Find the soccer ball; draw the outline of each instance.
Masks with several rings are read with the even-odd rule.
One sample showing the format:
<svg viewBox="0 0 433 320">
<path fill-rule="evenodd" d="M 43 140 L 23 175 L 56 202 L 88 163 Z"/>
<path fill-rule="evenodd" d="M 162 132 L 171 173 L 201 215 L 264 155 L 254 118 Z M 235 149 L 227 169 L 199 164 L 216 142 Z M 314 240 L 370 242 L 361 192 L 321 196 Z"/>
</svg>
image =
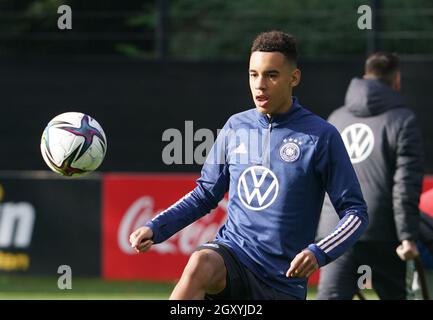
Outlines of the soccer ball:
<svg viewBox="0 0 433 320">
<path fill-rule="evenodd" d="M 96 120 L 85 114 L 77 112 L 67 112 L 57 116 L 50 121 L 43 132 L 40 145 L 42 156 L 48 167 L 55 172 L 67 177 L 74 177 L 87 174 L 97 169 L 102 162 L 105 156 L 107 148 L 107 143 L 105 134 L 102 128 Z"/>
</svg>

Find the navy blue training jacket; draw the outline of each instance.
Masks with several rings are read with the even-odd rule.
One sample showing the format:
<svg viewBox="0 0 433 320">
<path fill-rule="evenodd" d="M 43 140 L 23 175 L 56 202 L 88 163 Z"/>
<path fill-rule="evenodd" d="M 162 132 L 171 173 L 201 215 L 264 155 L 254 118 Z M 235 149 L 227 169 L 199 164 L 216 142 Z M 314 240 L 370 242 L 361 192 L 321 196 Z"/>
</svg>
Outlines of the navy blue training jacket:
<svg viewBox="0 0 433 320">
<path fill-rule="evenodd" d="M 285 276 L 291 262 L 298 253 L 307 248 L 313 252 L 320 266 L 327 264 L 345 252 L 362 234 L 368 223 L 367 208 L 355 173 L 339 132 L 330 124 L 301 106 L 295 96 L 289 112 L 270 118 L 254 109 L 232 115 L 221 131 L 203 167 L 195 189 L 146 224 L 154 232 L 154 244 L 162 242 L 215 208 L 228 190 L 229 194 L 228 218 L 218 231 L 216 240 L 228 246 L 235 252 L 241 263 L 263 281 L 276 289 L 301 299 L 306 297 L 307 279 L 289 278 Z M 318 243 L 314 241 L 325 192 L 329 194 L 331 201 L 341 221 L 332 232 Z"/>
</svg>

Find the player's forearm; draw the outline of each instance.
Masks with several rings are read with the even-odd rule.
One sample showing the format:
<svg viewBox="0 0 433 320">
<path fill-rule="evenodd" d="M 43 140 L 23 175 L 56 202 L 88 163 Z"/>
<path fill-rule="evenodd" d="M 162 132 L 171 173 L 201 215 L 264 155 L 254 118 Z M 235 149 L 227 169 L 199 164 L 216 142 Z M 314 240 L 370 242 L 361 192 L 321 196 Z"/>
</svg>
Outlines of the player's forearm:
<svg viewBox="0 0 433 320">
<path fill-rule="evenodd" d="M 160 243 L 166 240 L 176 233 L 192 223 L 211 210 L 198 198 L 196 190 L 193 190 L 175 203 L 148 222 L 144 225 L 151 228 L 153 232 L 153 240 L 155 244 Z"/>
<path fill-rule="evenodd" d="M 336 259 L 352 246 L 360 237 L 368 225 L 368 216 L 365 210 L 348 209 L 347 212 L 333 231 L 326 237 L 319 242 L 318 243 L 309 245 L 308 247 L 315 255 L 319 265 L 322 266 Z"/>
<path fill-rule="evenodd" d="M 153 240 L 155 244 L 166 240 L 179 231 L 208 213 L 217 206 L 219 202 L 224 196 L 228 189 L 229 177 L 227 165 L 219 163 L 213 163 L 210 161 L 203 165 L 201 177 L 197 181 L 197 187 L 181 199 L 146 224 L 146 226 L 150 227 L 154 234 Z"/>
<path fill-rule="evenodd" d="M 222 180 L 217 180 L 211 183 L 202 176 L 197 183 L 198 184 L 196 188 L 167 209 L 162 212 L 146 224 L 146 226 L 150 227 L 154 233 L 153 240 L 155 244 L 162 242 L 211 211 L 212 209 L 216 208 L 220 200 L 224 197 L 225 191 L 224 183 L 221 183 Z"/>
</svg>

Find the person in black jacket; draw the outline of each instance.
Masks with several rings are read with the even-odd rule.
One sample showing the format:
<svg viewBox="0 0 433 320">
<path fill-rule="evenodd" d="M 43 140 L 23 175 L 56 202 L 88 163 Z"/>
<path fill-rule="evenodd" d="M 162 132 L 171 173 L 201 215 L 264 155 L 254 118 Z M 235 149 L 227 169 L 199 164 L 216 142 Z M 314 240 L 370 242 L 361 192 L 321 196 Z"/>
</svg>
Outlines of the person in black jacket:
<svg viewBox="0 0 433 320">
<path fill-rule="evenodd" d="M 403 98 L 400 94 L 401 80 L 398 55 L 379 51 L 366 59 L 364 79 L 353 78 L 346 93 L 344 106 L 334 111 L 327 120 L 339 130 L 358 177 L 368 208 L 370 223 L 364 234 L 351 250 L 332 263 L 321 269 L 317 299 L 352 299 L 359 290 L 364 288 L 364 283 L 358 281 L 366 268 L 359 266 L 371 267 L 371 284 L 381 299 L 406 299 L 406 261 L 418 256 L 416 244 L 418 238 L 419 216 L 418 204 L 421 191 L 423 174 L 423 149 L 421 137 L 414 112 L 407 108 Z M 327 198 L 324 204 L 317 234 L 318 240 L 338 222 L 338 216 Z"/>
</svg>

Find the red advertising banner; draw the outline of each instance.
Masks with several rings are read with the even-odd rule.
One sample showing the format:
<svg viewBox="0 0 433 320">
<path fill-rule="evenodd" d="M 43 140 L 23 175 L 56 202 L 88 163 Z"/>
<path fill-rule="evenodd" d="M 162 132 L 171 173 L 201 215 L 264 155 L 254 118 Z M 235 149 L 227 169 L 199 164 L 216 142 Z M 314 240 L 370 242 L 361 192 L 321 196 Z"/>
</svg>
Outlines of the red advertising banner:
<svg viewBox="0 0 433 320">
<path fill-rule="evenodd" d="M 163 243 L 153 246 L 150 251 L 144 254 L 138 254 L 130 247 L 129 240 L 130 233 L 160 212 L 174 203 L 194 188 L 197 175 L 174 174 L 170 175 L 135 174 L 105 174 L 103 182 L 102 276 L 106 279 L 137 279 L 160 280 L 174 280 L 179 279 L 191 253 L 198 245 L 214 238 L 219 227 L 225 220 L 227 203 L 225 198 L 215 210 L 184 229 Z M 433 188 L 433 176 L 426 176 L 423 187 L 423 191 Z M 309 278 L 309 284 L 317 284 L 319 277 L 319 270 Z"/>
<path fill-rule="evenodd" d="M 226 200 L 221 201 L 218 207 L 210 213 L 184 229 L 163 243 L 153 246 L 149 252 L 142 254 L 138 254 L 130 247 L 129 240 L 130 233 L 160 212 L 170 206 L 195 187 L 196 175 L 149 175 L 107 174 L 103 180 L 103 225 L 102 274 L 105 279 L 138 279 L 161 280 L 174 280 L 179 279 L 191 253 L 200 244 L 213 239 L 221 224 L 225 222 L 226 212 Z"/>
</svg>

